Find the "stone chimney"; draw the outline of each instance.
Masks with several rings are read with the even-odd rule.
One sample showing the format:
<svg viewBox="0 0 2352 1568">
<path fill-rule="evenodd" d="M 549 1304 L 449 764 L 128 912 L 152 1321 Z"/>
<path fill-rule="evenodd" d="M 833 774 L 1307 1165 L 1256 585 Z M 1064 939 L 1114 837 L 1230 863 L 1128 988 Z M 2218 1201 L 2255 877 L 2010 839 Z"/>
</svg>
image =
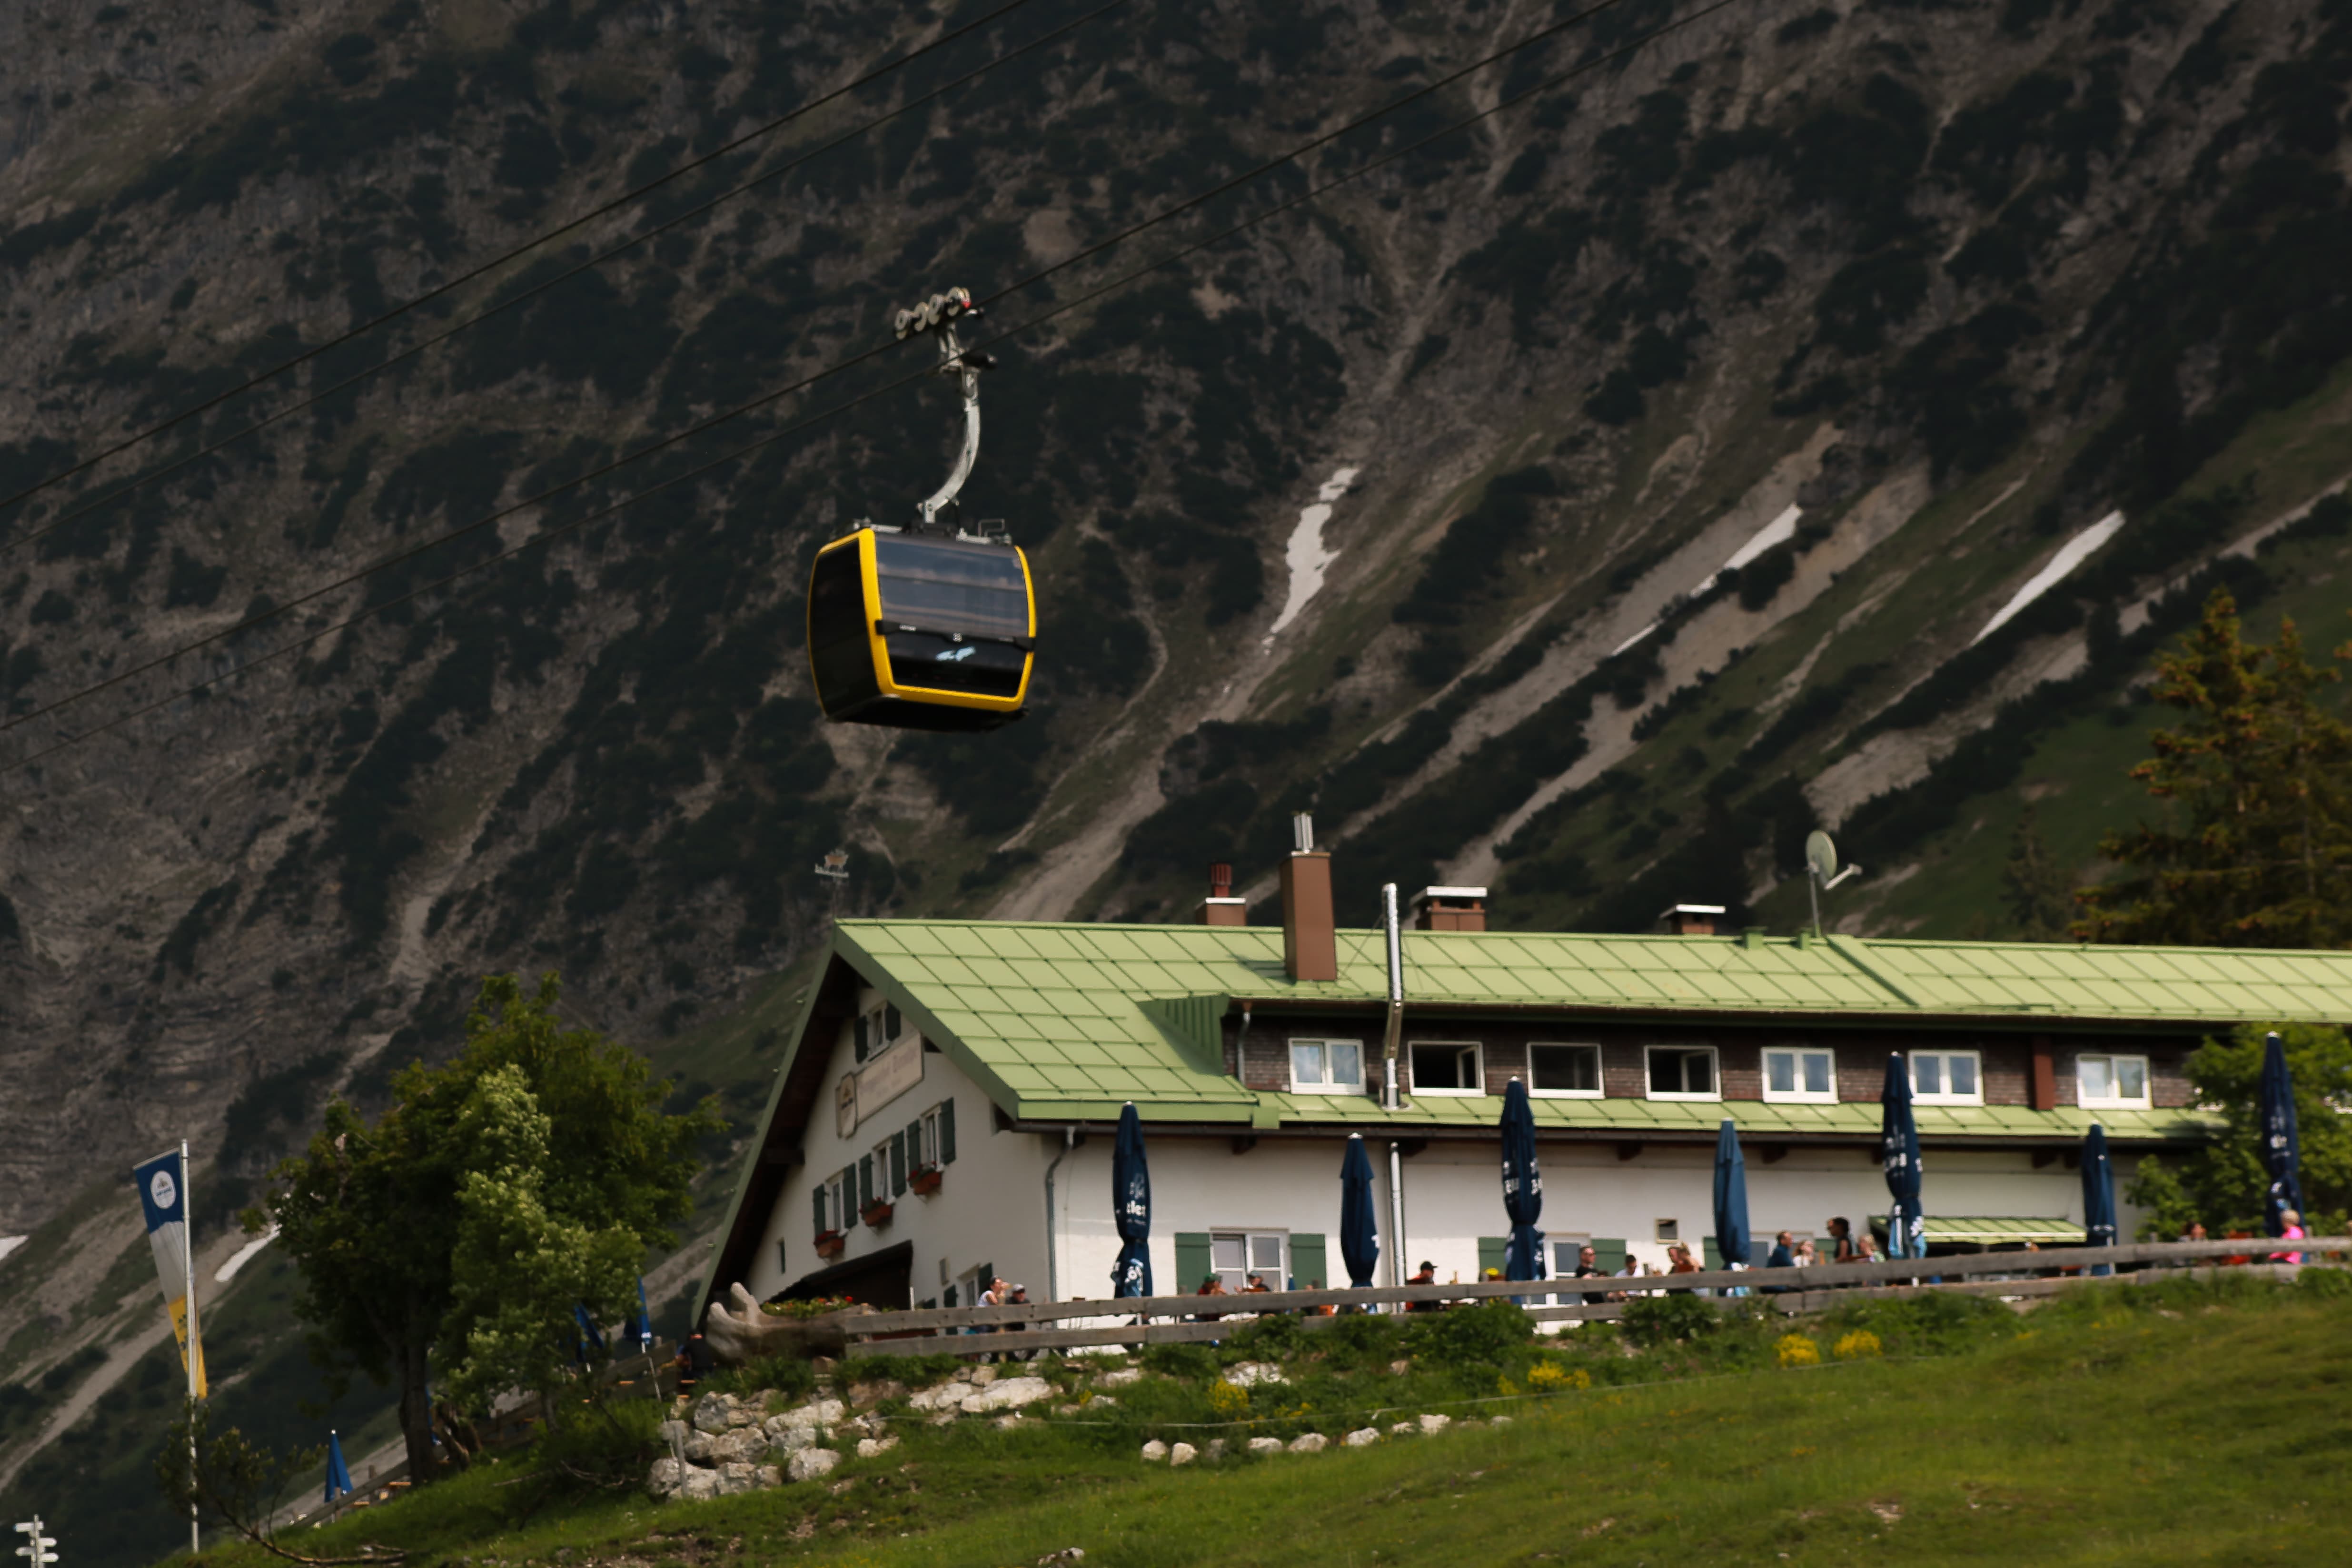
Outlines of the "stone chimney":
<svg viewBox="0 0 2352 1568">
<path fill-rule="evenodd" d="M 1679 936 L 1711 936 L 1716 934 L 1717 918 L 1727 912 L 1724 906 L 1686 903 L 1678 903 L 1668 908 L 1660 917 L 1669 934 Z"/>
<path fill-rule="evenodd" d="M 1203 900 L 1196 913 L 1197 923 L 1206 926 L 1243 926 L 1246 924 L 1246 900 L 1232 895 L 1232 867 L 1226 863 L 1213 863 L 1210 868 L 1210 896 Z"/>
<path fill-rule="evenodd" d="M 1486 931 L 1487 916 L 1484 907 L 1486 887 L 1426 887 L 1413 897 L 1413 929 L 1433 931 Z"/>
<path fill-rule="evenodd" d="M 1314 848 L 1311 816 L 1301 813 L 1293 817 L 1295 849 L 1280 868 L 1286 970 L 1294 980 L 1328 982 L 1338 980 L 1334 907 L 1329 856 Z"/>
</svg>

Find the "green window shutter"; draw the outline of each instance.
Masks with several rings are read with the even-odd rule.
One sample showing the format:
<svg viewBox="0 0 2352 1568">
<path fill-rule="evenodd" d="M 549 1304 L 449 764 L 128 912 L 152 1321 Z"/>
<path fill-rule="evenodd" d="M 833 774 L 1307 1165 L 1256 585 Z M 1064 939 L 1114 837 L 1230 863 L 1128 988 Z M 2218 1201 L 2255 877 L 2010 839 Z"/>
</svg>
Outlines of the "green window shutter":
<svg viewBox="0 0 2352 1568">
<path fill-rule="evenodd" d="M 789 1272 L 789 1266 L 786 1243 L 782 1238 L 779 1238 L 776 1243 L 778 1266 L 780 1272 Z"/>
<path fill-rule="evenodd" d="M 1477 1237 L 1478 1259 L 1478 1276 L 1482 1280 L 1488 1269 L 1502 1270 L 1506 1266 L 1507 1248 L 1507 1237 Z"/>
<path fill-rule="evenodd" d="M 951 1099 L 942 1102 L 940 1110 L 940 1147 L 939 1161 L 942 1165 L 952 1163 L 956 1159 L 955 1103 Z"/>
<path fill-rule="evenodd" d="M 855 1020 L 854 1034 L 854 1056 L 856 1061 L 862 1064 L 867 1060 L 869 1053 L 869 1021 L 866 1016 L 861 1015 Z"/>
<path fill-rule="evenodd" d="M 902 1135 L 908 1161 L 910 1170 L 920 1163 L 920 1137 L 921 1122 L 919 1118 L 908 1125 Z"/>
<path fill-rule="evenodd" d="M 1177 1289 L 1174 1293 L 1190 1293 L 1195 1290 L 1212 1270 L 1213 1250 L 1210 1234 L 1178 1232 L 1174 1237 Z"/>
<path fill-rule="evenodd" d="M 1726 1267 L 1717 1240 L 1713 1236 L 1703 1237 L 1703 1267 L 1709 1270 L 1718 1270 Z"/>
<path fill-rule="evenodd" d="M 827 1228 L 827 1205 L 825 1189 L 821 1184 L 813 1193 L 814 1233 L 821 1234 Z"/>
<path fill-rule="evenodd" d="M 1605 1274 L 1616 1274 L 1623 1269 L 1627 1258 L 1627 1242 L 1622 1239 L 1607 1239 L 1596 1237 L 1590 1242 L 1595 1251 L 1595 1265 Z"/>
<path fill-rule="evenodd" d="M 872 1155 L 861 1156 L 858 1165 L 857 1194 L 857 1205 L 861 1211 L 872 1204 L 874 1197 L 874 1175 Z"/>
<path fill-rule="evenodd" d="M 890 1144 L 890 1189 L 893 1196 L 903 1194 L 907 1190 L 907 1144 L 905 1136 L 903 1132 L 893 1134 Z"/>
<path fill-rule="evenodd" d="M 1326 1271 L 1326 1237 L 1321 1234 L 1294 1233 L 1290 1237 L 1290 1288 L 1304 1289 L 1332 1287 L 1334 1283 Z"/>
</svg>

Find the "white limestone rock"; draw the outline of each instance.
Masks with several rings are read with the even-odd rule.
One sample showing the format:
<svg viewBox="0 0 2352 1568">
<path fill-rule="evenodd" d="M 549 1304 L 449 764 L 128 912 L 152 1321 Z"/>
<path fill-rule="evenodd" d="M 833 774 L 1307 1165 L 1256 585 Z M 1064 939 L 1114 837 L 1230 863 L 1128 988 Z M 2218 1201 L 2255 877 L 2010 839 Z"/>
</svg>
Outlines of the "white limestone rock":
<svg viewBox="0 0 2352 1568">
<path fill-rule="evenodd" d="M 666 1456 L 655 1461 L 647 1477 L 647 1489 L 650 1495 L 657 1500 L 669 1498 L 678 1492 L 683 1485 L 686 1468 L 674 1458 Z"/>
<path fill-rule="evenodd" d="M 856 1454 L 859 1458 L 874 1458 L 897 1447 L 900 1440 L 896 1435 L 877 1437 L 861 1437 L 856 1446 Z"/>
<path fill-rule="evenodd" d="M 1399 1436 L 1412 1436 L 1420 1434 L 1422 1428 L 1412 1422 L 1405 1421 L 1393 1424 L 1391 1428 L 1391 1435 Z"/>
<path fill-rule="evenodd" d="M 742 1495 L 760 1489 L 756 1470 L 772 1467 L 757 1467 L 746 1462 L 730 1462 L 718 1468 L 717 1494 L 720 1496 Z"/>
<path fill-rule="evenodd" d="M 1127 1386 L 1139 1381 L 1143 1375 L 1142 1369 L 1130 1367 L 1107 1371 L 1098 1375 L 1096 1381 L 1098 1386 L 1106 1388 Z"/>
<path fill-rule="evenodd" d="M 688 1466 L 683 1478 L 681 1486 L 676 1496 L 684 1500 L 693 1501 L 709 1500 L 719 1496 L 719 1476 L 715 1470 Z"/>
<path fill-rule="evenodd" d="M 1205 1449 L 1206 1458 L 1212 1460 L 1221 1459 L 1228 1448 L 1228 1440 L 1223 1437 L 1211 1439 Z"/>
<path fill-rule="evenodd" d="M 983 1366 L 974 1369 L 969 1375 L 969 1381 L 977 1387 L 982 1387 L 992 1384 L 998 1380 L 1000 1374 L 996 1367 Z"/>
<path fill-rule="evenodd" d="M 769 1419 L 767 1425 L 772 1433 L 778 1427 L 827 1428 L 844 1421 L 848 1414 L 846 1404 L 837 1399 L 817 1399 Z"/>
<path fill-rule="evenodd" d="M 1024 1376 L 994 1382 L 979 1389 L 961 1402 L 960 1409 L 966 1415 L 982 1415 L 1003 1410 L 1018 1409 L 1048 1397 L 1054 1393 L 1053 1385 L 1042 1377 Z"/>
<path fill-rule="evenodd" d="M 1322 1434 L 1307 1433 L 1295 1439 L 1288 1446 L 1288 1451 L 1294 1453 L 1310 1453 L 1320 1452 L 1328 1447 L 1328 1440 Z"/>
<path fill-rule="evenodd" d="M 764 1432 L 754 1426 L 732 1430 L 707 1440 L 709 1454 L 708 1462 L 716 1466 L 756 1463 L 764 1457 L 770 1443 Z"/>
<path fill-rule="evenodd" d="M 807 1426 L 781 1426 L 773 1428 L 773 1434 L 769 1439 L 769 1451 L 780 1457 L 816 1445 L 817 1437 L 814 1429 Z"/>
<path fill-rule="evenodd" d="M 1170 1451 L 1170 1460 L 1171 1467 L 1179 1467 L 1193 1462 L 1199 1451 L 1190 1443 L 1178 1442 Z"/>
<path fill-rule="evenodd" d="M 1380 1434 L 1376 1427 L 1367 1427 L 1347 1433 L 1342 1439 L 1344 1446 L 1354 1447 L 1370 1446 L 1379 1441 Z"/>
<path fill-rule="evenodd" d="M 735 1424 L 732 1415 L 737 1397 L 729 1394 L 712 1393 L 702 1395 L 694 1402 L 690 1413 L 690 1422 L 697 1430 L 715 1436 L 730 1429 Z"/>
<path fill-rule="evenodd" d="M 957 1381 L 917 1392 L 908 1400 L 909 1408 L 920 1412 L 929 1412 L 939 1409 L 954 1410 L 960 1408 L 962 1400 L 972 1395 L 973 1388 L 970 1382 Z"/>
<path fill-rule="evenodd" d="M 1279 1384 L 1285 1381 L 1283 1371 L 1277 1364 L 1245 1362 L 1224 1370 L 1223 1379 L 1244 1389 L 1262 1384 Z"/>
<path fill-rule="evenodd" d="M 1255 1437 L 1249 1440 L 1247 1447 L 1248 1451 L 1254 1454 L 1267 1454 L 1283 1452 L 1284 1446 L 1280 1440 L 1273 1437 Z"/>
<path fill-rule="evenodd" d="M 1491 1425 L 1499 1427 L 1512 1425 L 1514 1418 L 1507 1415 L 1497 1415 L 1491 1418 Z"/>
<path fill-rule="evenodd" d="M 835 1450 L 813 1447 L 798 1449 L 791 1454 L 787 1467 L 790 1477 L 793 1481 L 805 1481 L 828 1474 L 840 1463 L 841 1455 Z"/>
<path fill-rule="evenodd" d="M 1140 1451 L 1140 1458 L 1147 1462 L 1156 1462 L 1167 1458 L 1171 1450 L 1166 1443 L 1158 1439 L 1151 1439 L 1143 1445 Z"/>
<path fill-rule="evenodd" d="M 1443 1414 L 1423 1414 L 1418 1418 L 1419 1426 L 1423 1433 L 1433 1435 L 1443 1431 L 1452 1424 L 1452 1418 Z"/>
</svg>

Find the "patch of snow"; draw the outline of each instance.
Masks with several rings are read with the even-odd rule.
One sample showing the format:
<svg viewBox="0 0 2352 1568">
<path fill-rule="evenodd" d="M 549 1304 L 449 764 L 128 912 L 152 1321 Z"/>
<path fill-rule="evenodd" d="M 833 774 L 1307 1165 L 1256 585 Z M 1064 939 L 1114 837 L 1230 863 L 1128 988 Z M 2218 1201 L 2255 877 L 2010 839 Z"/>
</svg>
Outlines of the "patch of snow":
<svg viewBox="0 0 2352 1568">
<path fill-rule="evenodd" d="M 1335 502 L 1345 494 L 1361 470 L 1352 467 L 1342 467 L 1318 489 L 1316 501 L 1303 509 L 1285 550 L 1289 579 L 1285 605 L 1265 637 L 1267 644 L 1297 616 L 1320 589 L 1339 551 L 1324 547 L 1322 530 L 1333 515 Z"/>
<path fill-rule="evenodd" d="M 1695 598 L 1706 593 L 1717 583 L 1723 572 L 1736 570 L 1748 563 L 1765 552 L 1793 538 L 1802 510 L 1799 505 L 1790 504 L 1746 542 L 1716 572 L 1711 573 L 1690 591 L 1689 597 Z M 1638 630 L 1612 650 L 1609 657 L 1613 658 L 1636 646 L 1658 629 L 1654 621 Z"/>
<path fill-rule="evenodd" d="M 1790 504 L 1763 527 L 1727 560 L 1724 565 L 1691 591 L 1694 597 L 1712 588 L 1723 572 L 1741 568 L 1767 551 L 1792 538 L 1801 513 L 1801 506 Z"/>
<path fill-rule="evenodd" d="M 2060 582 L 2118 531 L 2126 520 L 2119 510 L 2107 515 L 2070 540 L 2040 572 L 2024 584 L 1971 641 L 1970 647 L 1981 642 Z"/>
<path fill-rule="evenodd" d="M 24 1236 L 0 1237 L 0 1259 L 4 1259 L 11 1253 L 27 1241 L 30 1237 Z"/>
<path fill-rule="evenodd" d="M 275 1240 L 279 1235 L 279 1227 L 273 1226 L 264 1233 L 248 1242 L 230 1257 L 215 1272 L 215 1282 L 226 1284 L 232 1280 L 244 1266 Z M 5 1254 L 5 1246 L 0 1246 L 0 1254 Z"/>
</svg>

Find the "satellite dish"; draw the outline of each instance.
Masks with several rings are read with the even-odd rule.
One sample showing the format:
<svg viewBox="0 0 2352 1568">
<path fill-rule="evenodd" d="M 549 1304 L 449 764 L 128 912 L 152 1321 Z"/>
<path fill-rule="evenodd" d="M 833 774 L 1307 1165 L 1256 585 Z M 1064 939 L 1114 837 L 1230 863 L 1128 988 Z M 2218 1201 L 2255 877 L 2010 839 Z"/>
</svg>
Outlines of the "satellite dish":
<svg viewBox="0 0 2352 1568">
<path fill-rule="evenodd" d="M 1827 833 L 1817 829 L 1808 835 L 1804 847 L 1804 857 L 1811 874 L 1818 882 L 1825 885 L 1835 879 L 1838 868 L 1837 854 L 1832 841 Z"/>
</svg>

